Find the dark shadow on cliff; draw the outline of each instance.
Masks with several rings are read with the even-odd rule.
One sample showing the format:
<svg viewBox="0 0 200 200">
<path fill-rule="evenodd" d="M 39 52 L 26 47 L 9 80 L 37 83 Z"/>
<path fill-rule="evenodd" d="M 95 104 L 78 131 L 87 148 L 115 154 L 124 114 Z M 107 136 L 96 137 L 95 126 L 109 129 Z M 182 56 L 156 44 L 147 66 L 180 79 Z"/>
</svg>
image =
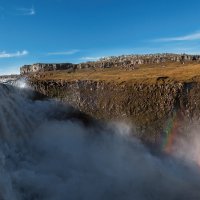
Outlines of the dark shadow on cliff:
<svg viewBox="0 0 200 200">
<path fill-rule="evenodd" d="M 95 119 L 91 116 L 85 113 L 80 111 L 69 104 L 63 103 L 61 101 L 54 99 L 50 98 L 47 96 L 39 92 L 24 88 L 23 89 L 13 86 L 6 84 L 2 84 L 2 86 L 6 89 L 8 93 L 12 90 L 16 90 L 20 92 L 22 96 L 26 96 L 26 98 L 33 102 L 38 101 L 50 101 L 56 105 L 57 106 L 52 107 L 52 111 L 53 112 L 49 113 L 48 119 L 53 119 L 65 121 L 77 121 L 86 127 L 90 127 L 102 129 L 105 124 L 105 122 L 98 120 Z"/>
</svg>

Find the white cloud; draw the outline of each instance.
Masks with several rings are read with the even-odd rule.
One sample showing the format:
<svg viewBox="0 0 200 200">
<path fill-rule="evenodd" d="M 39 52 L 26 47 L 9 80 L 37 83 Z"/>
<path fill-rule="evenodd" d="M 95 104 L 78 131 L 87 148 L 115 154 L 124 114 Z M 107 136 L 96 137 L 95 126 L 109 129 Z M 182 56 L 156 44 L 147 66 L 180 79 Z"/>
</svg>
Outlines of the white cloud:
<svg viewBox="0 0 200 200">
<path fill-rule="evenodd" d="M 28 51 L 24 50 L 25 51 L 18 51 L 14 53 L 8 53 L 5 51 L 0 52 L 0 58 L 8 58 L 19 57 L 24 56 L 28 54 Z"/>
<path fill-rule="evenodd" d="M 102 57 L 82 57 L 81 60 L 88 61 L 96 61 L 100 59 Z"/>
<path fill-rule="evenodd" d="M 79 50 L 75 49 L 73 50 L 61 52 L 49 52 L 48 55 L 71 55 L 75 54 L 79 52 Z"/>
<path fill-rule="evenodd" d="M 159 42 L 163 42 L 178 41 L 187 41 L 200 40 L 200 32 L 197 32 L 195 33 L 183 36 L 176 37 L 162 38 L 154 40 L 154 41 Z"/>
<path fill-rule="evenodd" d="M 17 16 L 15 15 L 20 16 L 32 16 L 36 14 L 35 8 L 34 7 L 30 8 L 23 8 L 25 7 L 17 8 L 11 8 L 5 9 L 4 7 L 0 6 L 0 10 L 1 18 L 4 18 L 4 16 L 9 15 L 14 16 L 12 15 Z"/>
<path fill-rule="evenodd" d="M 18 11 L 18 15 L 31 16 L 36 14 L 36 12 L 34 8 L 33 7 L 31 8 L 21 8 L 15 9 Z"/>
</svg>

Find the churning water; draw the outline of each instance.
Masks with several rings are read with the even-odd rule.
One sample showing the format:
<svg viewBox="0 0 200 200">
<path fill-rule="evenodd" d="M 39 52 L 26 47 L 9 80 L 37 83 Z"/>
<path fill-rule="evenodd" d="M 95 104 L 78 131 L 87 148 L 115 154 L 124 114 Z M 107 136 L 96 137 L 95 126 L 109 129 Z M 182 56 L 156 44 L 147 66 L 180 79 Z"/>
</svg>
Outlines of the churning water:
<svg viewBox="0 0 200 200">
<path fill-rule="evenodd" d="M 196 161 L 199 155 L 198 143 L 198 133 L 194 144 L 192 139 L 189 145 L 182 141 L 176 151 L 174 155 L 159 157 L 151 154 L 145 146 L 141 144 L 138 140 L 131 136 L 129 127 L 123 124 L 111 124 L 101 129 L 94 126 L 85 126 L 80 120 L 70 119 L 71 108 L 66 107 L 55 101 L 35 101 L 31 100 L 29 91 L 20 89 L 10 86 L 0 85 L 0 200 L 100 200 L 185 200 L 200 200 L 200 170 Z M 62 116 L 68 115 L 67 119 Z"/>
</svg>

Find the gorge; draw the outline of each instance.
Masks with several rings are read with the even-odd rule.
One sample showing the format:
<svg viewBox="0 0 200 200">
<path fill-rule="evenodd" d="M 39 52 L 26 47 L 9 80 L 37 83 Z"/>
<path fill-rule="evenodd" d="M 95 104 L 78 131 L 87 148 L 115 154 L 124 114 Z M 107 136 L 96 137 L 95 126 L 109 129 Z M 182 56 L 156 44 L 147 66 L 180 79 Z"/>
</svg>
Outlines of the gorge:
<svg viewBox="0 0 200 200">
<path fill-rule="evenodd" d="M 72 0 L 0 0 L 0 200 L 200 200 L 200 38 L 200 0 L 192 0 Z"/>
<path fill-rule="evenodd" d="M 180 138 L 174 147 L 177 150 L 167 154 L 161 151 L 158 155 L 153 153 L 135 137 L 133 137 L 133 131 L 127 124 L 121 123 L 106 123 L 103 126 L 97 123 L 85 124 L 79 114 L 74 114 L 74 109 L 57 101 L 51 100 L 37 100 L 31 90 L 25 89 L 23 84 L 23 89 L 13 86 L 0 84 L 0 113 L 1 119 L 0 124 L 1 130 L 0 153 L 0 199 L 7 200 L 23 200 L 36 199 L 40 200 L 81 199 L 85 200 L 90 199 L 104 199 L 108 200 L 113 199 L 126 200 L 130 199 L 147 200 L 164 199 L 198 199 L 200 195 L 199 145 L 198 144 L 199 138 L 198 129 L 191 130 L 188 139 Z M 21 86 L 20 82 L 16 85 Z"/>
<path fill-rule="evenodd" d="M 182 132 L 187 129 L 187 124 L 196 123 L 200 116 L 200 95 L 199 91 L 200 83 L 200 66 L 197 56 L 187 56 L 188 60 L 185 59 L 183 64 L 183 60 L 173 61 L 175 58 L 170 55 L 168 58 L 164 53 L 165 62 L 161 53 L 159 57 L 162 63 L 152 63 L 159 56 L 157 55 L 151 55 L 152 61 L 150 64 L 145 64 L 134 70 L 126 70 L 127 68 L 122 66 L 102 69 L 97 67 L 95 68 L 88 68 L 78 69 L 73 72 L 67 70 L 49 71 L 44 68 L 40 71 L 33 73 L 26 74 L 29 80 L 29 84 L 37 91 L 51 98 L 56 98 L 71 105 L 94 118 L 109 121 L 123 121 L 127 123 L 134 124 L 135 131 L 140 138 L 148 143 L 159 145 L 169 132 L 165 132 L 166 123 L 176 115 L 176 120 L 180 121 L 179 128 Z M 147 55 L 142 57 L 144 60 L 150 57 Z M 176 58 L 181 58 L 181 55 L 176 55 Z M 133 61 L 136 56 L 132 56 Z M 126 57 L 123 57 L 125 63 Z M 113 60 L 117 61 L 114 56 Z M 193 57 L 195 60 L 191 61 Z"/>
<path fill-rule="evenodd" d="M 200 65 L 197 60 L 184 63 L 180 62 L 164 62 L 165 67 L 159 63 L 141 65 L 138 69 L 130 70 L 119 68 L 100 69 L 96 68 L 86 68 L 73 71 L 65 70 L 44 70 L 32 73 L 23 74 L 10 82 L 6 81 L 6 84 L 0 84 L 0 114 L 1 118 L 0 125 L 1 130 L 0 153 L 0 199 L 7 200 L 27 200 L 31 199 L 44 200 L 70 199 L 74 200 L 81 199 L 85 200 L 92 199 L 147 200 L 164 199 L 168 200 L 181 199 L 200 199 L 200 150 L 199 146 L 200 136 L 199 132 L 200 128 L 199 118 L 200 104 L 200 85 L 199 81 L 200 73 Z"/>
</svg>

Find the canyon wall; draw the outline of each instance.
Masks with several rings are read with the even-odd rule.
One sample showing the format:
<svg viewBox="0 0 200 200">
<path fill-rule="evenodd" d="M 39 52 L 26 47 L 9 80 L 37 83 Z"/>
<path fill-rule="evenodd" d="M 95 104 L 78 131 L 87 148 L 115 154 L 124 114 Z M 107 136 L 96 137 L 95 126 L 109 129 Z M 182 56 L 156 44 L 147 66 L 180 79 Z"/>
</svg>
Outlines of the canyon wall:
<svg viewBox="0 0 200 200">
<path fill-rule="evenodd" d="M 102 81 L 87 81 L 89 80 L 65 81 L 61 80 L 57 81 L 37 80 L 32 79 L 30 83 L 35 90 L 50 97 L 57 98 L 72 105 L 85 113 L 86 113 L 97 119 L 110 120 L 116 120 L 130 122 L 135 126 L 138 136 L 147 141 L 154 143 L 159 143 L 163 135 L 167 134 L 165 130 L 166 124 L 169 119 L 173 120 L 175 117 L 179 127 L 193 120 L 199 119 L 200 113 L 200 84 L 193 82 L 186 83 L 178 82 L 165 83 L 164 81 L 158 81 L 154 84 L 147 84 L 121 83 Z"/>
</svg>

